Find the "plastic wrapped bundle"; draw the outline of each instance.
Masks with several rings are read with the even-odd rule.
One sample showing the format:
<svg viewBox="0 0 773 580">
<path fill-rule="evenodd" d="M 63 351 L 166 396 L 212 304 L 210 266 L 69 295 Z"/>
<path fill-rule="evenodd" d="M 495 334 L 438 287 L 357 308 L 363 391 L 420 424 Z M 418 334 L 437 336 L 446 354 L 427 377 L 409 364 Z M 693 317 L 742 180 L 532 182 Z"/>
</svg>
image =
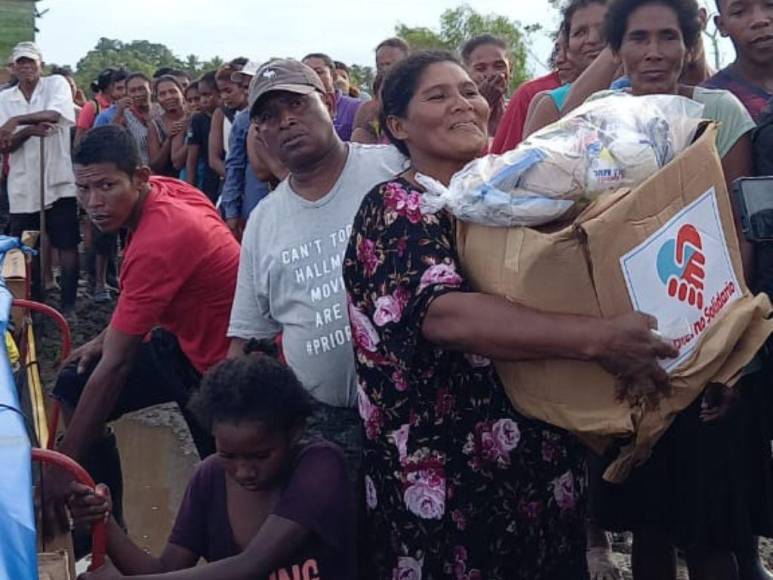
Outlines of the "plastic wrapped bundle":
<svg viewBox="0 0 773 580">
<path fill-rule="evenodd" d="M 507 227 L 544 225 L 563 217 L 577 202 L 594 199 L 605 191 L 637 186 L 668 163 L 692 142 L 703 113 L 703 105 L 685 97 L 670 95 L 655 95 L 636 97 L 621 92 L 605 93 L 590 98 L 587 103 L 559 121 L 532 135 L 517 148 L 502 155 L 488 155 L 472 161 L 453 177 L 447 188 L 432 178 L 417 174 L 417 179 L 427 190 L 421 199 L 425 212 L 446 208 L 461 220 L 486 225 Z"/>
</svg>

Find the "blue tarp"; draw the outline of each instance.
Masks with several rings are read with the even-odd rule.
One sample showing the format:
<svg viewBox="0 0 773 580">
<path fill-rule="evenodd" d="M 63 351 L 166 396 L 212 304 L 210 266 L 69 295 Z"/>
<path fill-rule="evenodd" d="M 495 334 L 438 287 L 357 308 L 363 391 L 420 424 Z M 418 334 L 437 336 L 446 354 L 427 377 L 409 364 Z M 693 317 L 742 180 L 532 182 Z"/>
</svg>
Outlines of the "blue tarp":
<svg viewBox="0 0 773 580">
<path fill-rule="evenodd" d="M 23 416 L 12 409 L 21 410 L 7 352 L 0 353 L 0 569 L 0 579 L 33 580 L 38 579 L 36 545 L 36 536 L 32 494 L 31 447 Z M 0 339 L 5 346 L 5 332 L 8 324 L 13 297 L 0 275 Z M 7 251 L 21 247 L 20 240 L 0 235 L 0 269 Z"/>
</svg>

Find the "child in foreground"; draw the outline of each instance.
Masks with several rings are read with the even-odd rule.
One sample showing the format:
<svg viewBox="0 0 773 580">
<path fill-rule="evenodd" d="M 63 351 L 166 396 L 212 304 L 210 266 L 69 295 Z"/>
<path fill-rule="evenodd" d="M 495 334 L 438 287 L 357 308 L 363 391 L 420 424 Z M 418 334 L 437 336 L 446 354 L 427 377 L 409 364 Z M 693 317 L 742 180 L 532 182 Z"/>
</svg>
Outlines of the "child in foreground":
<svg viewBox="0 0 773 580">
<path fill-rule="evenodd" d="M 145 579 L 193 579 L 288 578 L 352 580 L 356 577 L 354 530 L 354 505 L 342 452 L 333 444 L 320 440 L 305 444 L 300 443 L 313 401 L 290 369 L 265 354 L 254 353 L 222 362 L 207 373 L 190 406 L 203 425 L 207 426 L 216 440 L 217 453 L 199 464 L 189 483 L 166 547 L 159 558 L 142 551 L 110 516 L 111 503 L 109 489 L 100 483 L 95 490 L 73 482 L 69 505 L 75 524 L 82 525 L 108 517 L 108 555 L 113 563 L 81 577 L 86 580 L 104 580 L 129 576 Z M 210 564 L 195 567 L 200 557 Z"/>
</svg>

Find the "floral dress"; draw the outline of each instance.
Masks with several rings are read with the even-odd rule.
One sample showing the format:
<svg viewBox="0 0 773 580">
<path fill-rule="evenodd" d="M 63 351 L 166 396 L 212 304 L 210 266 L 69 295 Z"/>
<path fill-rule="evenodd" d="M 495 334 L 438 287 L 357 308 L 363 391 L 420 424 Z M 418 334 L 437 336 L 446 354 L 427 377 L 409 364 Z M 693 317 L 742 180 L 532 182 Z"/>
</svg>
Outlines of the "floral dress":
<svg viewBox="0 0 773 580">
<path fill-rule="evenodd" d="M 359 410 L 365 427 L 363 466 L 367 507 L 363 577 L 372 580 L 426 580 L 451 578 L 461 580 L 581 580 L 587 577 L 582 499 L 585 491 L 584 452 L 568 433 L 520 416 L 511 406 L 488 360 L 478 356 L 445 350 L 426 341 L 421 334 L 422 322 L 432 300 L 446 293 L 470 291 L 458 268 L 453 218 L 444 212 L 422 214 L 418 189 L 399 177 L 370 191 L 357 214 L 344 268 L 358 375 Z"/>
</svg>

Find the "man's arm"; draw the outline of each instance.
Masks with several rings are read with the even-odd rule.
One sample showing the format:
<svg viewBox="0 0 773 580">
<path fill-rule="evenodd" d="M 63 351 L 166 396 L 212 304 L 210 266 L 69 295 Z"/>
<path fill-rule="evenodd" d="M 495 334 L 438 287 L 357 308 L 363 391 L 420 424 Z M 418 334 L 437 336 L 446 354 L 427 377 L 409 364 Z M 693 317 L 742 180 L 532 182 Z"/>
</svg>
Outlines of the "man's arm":
<svg viewBox="0 0 773 580">
<path fill-rule="evenodd" d="M 219 108 L 213 113 L 212 117 L 208 148 L 209 166 L 221 177 L 225 177 L 225 167 L 223 159 L 223 131 L 224 113 Z"/>
<path fill-rule="evenodd" d="M 106 421 L 113 409 L 129 373 L 137 351 L 143 339 L 142 335 L 130 335 L 117 330 L 111 326 L 107 328 L 102 348 L 102 357 L 87 382 L 58 450 L 73 458 L 77 461 L 82 459 L 83 454 L 102 432 Z"/>
<path fill-rule="evenodd" d="M 234 230 L 233 220 L 237 220 L 241 213 L 241 206 L 245 189 L 245 170 L 248 164 L 246 142 L 249 120 L 245 126 L 243 116 L 237 116 L 232 127 L 229 139 L 229 150 L 224 164 L 225 172 L 225 178 L 222 191 L 221 204 L 226 222 Z M 210 152 L 213 145 L 210 144 Z"/>
<path fill-rule="evenodd" d="M 38 112 L 12 117 L 4 124 L 3 128 L 10 130 L 15 130 L 17 126 L 35 125 L 40 123 L 57 124 L 61 118 L 61 114 L 59 112 L 52 110 L 45 110 Z"/>
</svg>

